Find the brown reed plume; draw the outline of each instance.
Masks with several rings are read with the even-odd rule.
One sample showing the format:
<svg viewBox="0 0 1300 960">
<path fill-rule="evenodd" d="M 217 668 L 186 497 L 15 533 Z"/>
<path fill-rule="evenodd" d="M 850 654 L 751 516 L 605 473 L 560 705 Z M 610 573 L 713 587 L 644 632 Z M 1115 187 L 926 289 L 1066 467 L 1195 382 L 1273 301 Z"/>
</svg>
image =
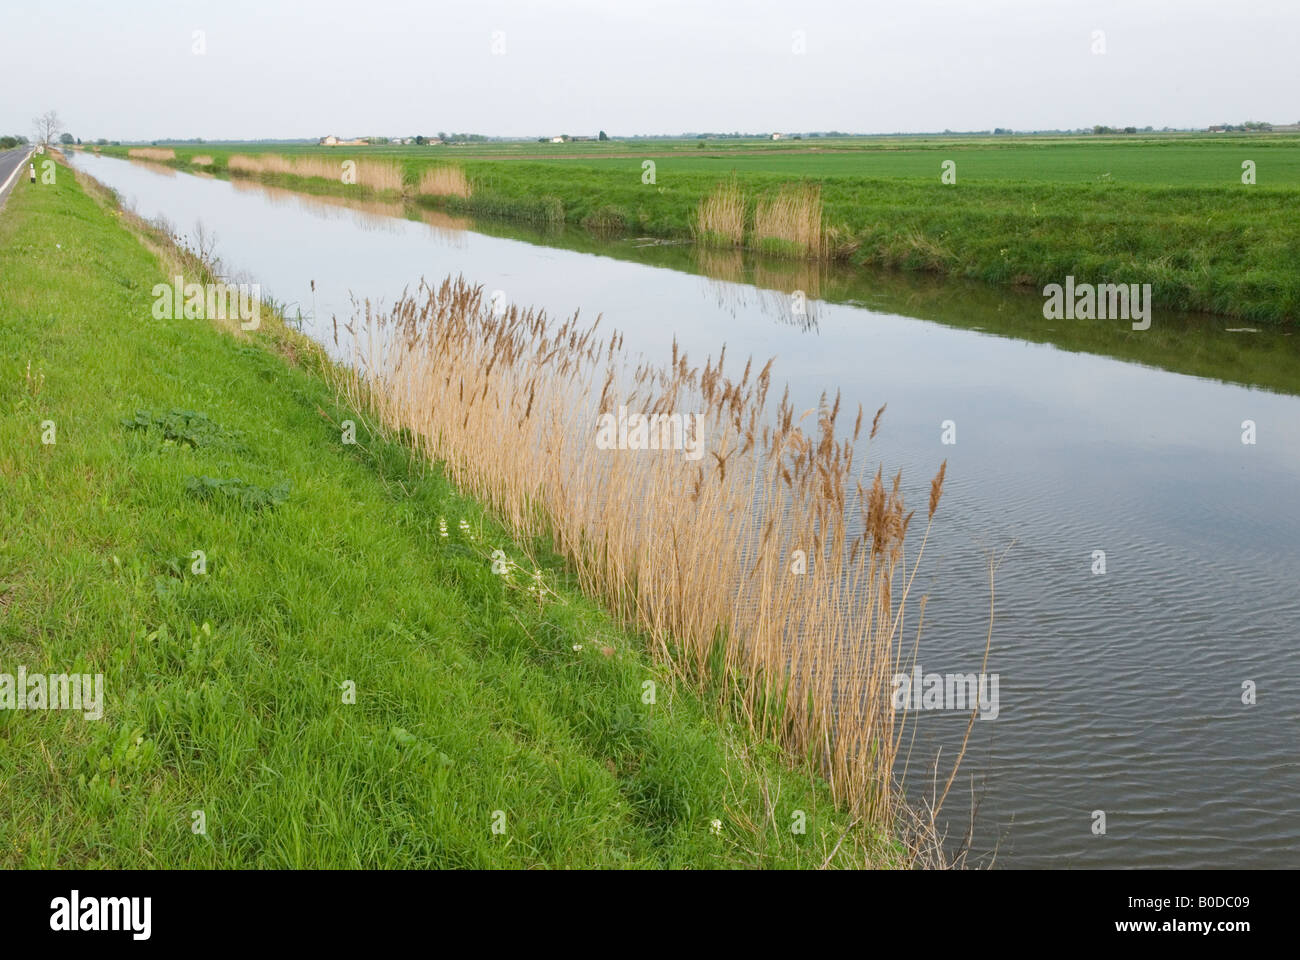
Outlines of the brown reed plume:
<svg viewBox="0 0 1300 960">
<path fill-rule="evenodd" d="M 175 159 L 175 150 L 168 148 L 159 148 L 148 147 L 144 148 L 132 148 L 128 149 L 128 157 L 156 161 L 167 161 Z"/>
<path fill-rule="evenodd" d="M 355 184 L 377 191 L 390 191 L 401 192 L 403 188 L 403 177 L 401 169 L 396 163 L 372 159 L 334 158 L 316 155 L 286 157 L 276 154 L 262 154 L 254 155 L 234 154 L 227 160 L 227 167 L 232 172 L 255 176 L 278 175 L 321 179 L 344 182 L 345 163 L 350 161 Z"/>
<path fill-rule="evenodd" d="M 472 189 L 461 167 L 449 165 L 441 165 L 425 170 L 420 179 L 417 192 L 421 195 L 466 197 L 471 197 Z"/>
<path fill-rule="evenodd" d="M 730 180 L 720 183 L 711 195 L 704 199 L 697 210 L 693 230 L 696 241 L 702 245 L 719 247 L 740 246 L 744 243 L 746 220 L 746 199 L 736 177 L 732 176 Z"/>
<path fill-rule="evenodd" d="M 802 258 L 819 258 L 826 252 L 823 234 L 823 209 L 820 185 L 812 183 L 784 184 L 774 196 L 763 198 L 757 203 L 754 221 L 754 242 L 759 249 L 771 253 Z"/>
<path fill-rule="evenodd" d="M 842 430 L 839 395 L 799 415 L 786 393 L 773 405 L 770 400 L 773 360 L 734 379 L 724 373 L 725 353 L 696 367 L 674 343 L 671 362 L 659 367 L 626 358 L 617 332 L 603 338 L 573 317 L 560 323 L 516 306 L 494 312 L 478 288 L 449 278 L 436 289 L 424 286 L 383 313 L 366 302 L 353 323 L 353 362 L 339 383 L 349 402 L 372 413 L 385 429 L 408 431 L 421 455 L 442 462 L 457 486 L 487 503 L 507 521 L 522 542 L 545 535 L 573 567 L 582 588 L 646 633 L 651 651 L 685 681 L 717 696 L 758 734 L 772 738 L 828 781 L 836 800 L 867 824 L 891 824 L 900 800 L 894 773 L 902 725 L 893 705 L 892 680 L 902 660 L 902 619 L 924 546 L 905 564 L 904 544 L 913 514 L 904 509 L 900 474 L 887 481 L 879 468 L 868 484 L 855 463 L 854 442 L 863 428 L 863 411 Z M 596 442 L 598 417 L 621 408 L 657 418 L 661 449 L 606 449 Z M 692 460 L 672 443 L 675 422 L 688 449 L 694 413 L 703 456 Z M 943 483 L 943 467 L 932 486 L 926 537 Z"/>
</svg>

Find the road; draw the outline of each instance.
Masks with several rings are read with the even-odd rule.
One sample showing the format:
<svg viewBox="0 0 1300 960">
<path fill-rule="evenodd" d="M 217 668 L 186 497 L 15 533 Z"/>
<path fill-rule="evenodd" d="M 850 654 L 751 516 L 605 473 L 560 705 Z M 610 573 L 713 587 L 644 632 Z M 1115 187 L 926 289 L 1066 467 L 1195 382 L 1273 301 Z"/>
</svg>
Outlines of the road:
<svg viewBox="0 0 1300 960">
<path fill-rule="evenodd" d="M 0 152 L 0 206 L 3 206 L 6 197 L 18 180 L 27 175 L 26 161 L 33 148 L 27 144 L 7 151 Z"/>
</svg>

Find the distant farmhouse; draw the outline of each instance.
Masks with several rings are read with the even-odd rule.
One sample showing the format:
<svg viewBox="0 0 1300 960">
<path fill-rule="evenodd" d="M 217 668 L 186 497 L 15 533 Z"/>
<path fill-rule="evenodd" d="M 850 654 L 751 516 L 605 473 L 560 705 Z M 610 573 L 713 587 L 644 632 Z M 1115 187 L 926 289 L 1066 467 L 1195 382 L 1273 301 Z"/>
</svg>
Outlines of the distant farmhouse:
<svg viewBox="0 0 1300 960">
<path fill-rule="evenodd" d="M 319 144 L 327 146 L 350 146 L 367 145 L 367 141 L 359 138 L 348 140 L 344 140 L 332 135 L 328 135 L 320 139 Z"/>
</svg>

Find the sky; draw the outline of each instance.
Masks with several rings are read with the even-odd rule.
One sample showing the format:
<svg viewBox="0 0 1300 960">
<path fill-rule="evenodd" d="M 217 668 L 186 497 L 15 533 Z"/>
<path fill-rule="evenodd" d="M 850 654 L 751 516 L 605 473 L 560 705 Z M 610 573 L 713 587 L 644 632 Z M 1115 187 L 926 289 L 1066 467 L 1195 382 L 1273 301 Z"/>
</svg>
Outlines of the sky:
<svg viewBox="0 0 1300 960">
<path fill-rule="evenodd" d="M 225 0 L 4 0 L 0 5 L 0 133 L 32 134 L 32 117 L 55 108 L 68 132 L 84 139 L 259 139 L 473 132 L 496 136 L 676 134 L 686 132 L 912 132 L 1112 126 L 1196 127 L 1254 119 L 1280 123 L 1300 122 L 1300 2 L 1289 0 L 799 0 L 476 0 L 472 2 Z"/>
</svg>

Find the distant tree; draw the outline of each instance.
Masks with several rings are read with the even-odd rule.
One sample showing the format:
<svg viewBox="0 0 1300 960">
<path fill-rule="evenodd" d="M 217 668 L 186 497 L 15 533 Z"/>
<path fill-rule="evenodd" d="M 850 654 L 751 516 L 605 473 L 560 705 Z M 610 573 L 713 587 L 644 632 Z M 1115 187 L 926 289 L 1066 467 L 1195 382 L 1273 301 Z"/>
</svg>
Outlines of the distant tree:
<svg viewBox="0 0 1300 960">
<path fill-rule="evenodd" d="M 427 142 L 426 138 L 422 135 L 417 135 L 414 139 L 415 145 L 425 145 Z"/>
<path fill-rule="evenodd" d="M 62 144 L 67 145 L 74 143 L 74 138 L 70 133 L 64 132 L 59 135 L 59 140 Z"/>
<path fill-rule="evenodd" d="M 599 141 L 607 141 L 609 138 L 604 130 L 600 130 L 598 138 Z"/>
<path fill-rule="evenodd" d="M 18 146 L 18 141 L 16 137 L 8 135 L 0 136 L 0 150 L 7 150 L 12 148 Z"/>
<path fill-rule="evenodd" d="M 1137 132 L 1137 128 L 1132 126 L 1124 127 L 1124 133 L 1129 134 L 1133 134 Z"/>
<path fill-rule="evenodd" d="M 32 120 L 37 144 L 47 145 L 55 141 L 62 129 L 61 122 L 56 111 L 50 110 Z"/>
<path fill-rule="evenodd" d="M 98 138 L 95 142 L 99 146 L 108 145 L 107 139 L 103 138 Z"/>
</svg>

